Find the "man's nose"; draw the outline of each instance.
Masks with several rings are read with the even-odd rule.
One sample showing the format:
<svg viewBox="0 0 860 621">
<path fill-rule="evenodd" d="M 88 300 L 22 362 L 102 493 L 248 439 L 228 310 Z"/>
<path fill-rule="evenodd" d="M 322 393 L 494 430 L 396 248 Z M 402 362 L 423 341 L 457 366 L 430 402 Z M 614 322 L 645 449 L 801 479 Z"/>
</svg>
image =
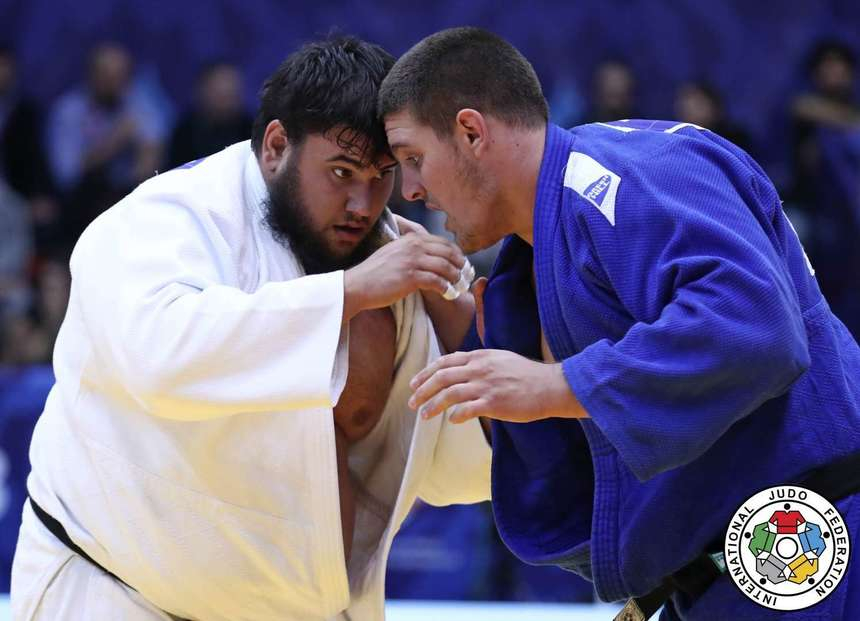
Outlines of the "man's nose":
<svg viewBox="0 0 860 621">
<path fill-rule="evenodd" d="M 418 175 L 408 169 L 402 168 L 403 172 L 402 179 L 401 193 L 406 201 L 413 201 L 426 199 L 427 193 L 425 188 L 420 182 Z"/>
<path fill-rule="evenodd" d="M 354 189 L 348 196 L 346 207 L 347 211 L 355 215 L 363 217 L 370 217 L 372 210 L 371 188 L 362 186 Z"/>
</svg>

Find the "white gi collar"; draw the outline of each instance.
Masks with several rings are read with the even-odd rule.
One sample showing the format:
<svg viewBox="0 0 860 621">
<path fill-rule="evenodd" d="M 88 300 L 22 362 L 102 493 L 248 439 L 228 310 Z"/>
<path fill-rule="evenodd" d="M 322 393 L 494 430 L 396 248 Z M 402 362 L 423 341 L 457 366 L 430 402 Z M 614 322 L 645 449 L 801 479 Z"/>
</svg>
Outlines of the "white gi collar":
<svg viewBox="0 0 860 621">
<path fill-rule="evenodd" d="M 250 141 L 248 141 L 250 152 L 247 158 L 244 173 L 244 181 L 246 193 L 249 202 L 255 209 L 261 213 L 263 212 L 263 204 L 268 198 L 268 189 L 263 178 L 258 160 L 252 149 L 250 149 Z"/>
</svg>

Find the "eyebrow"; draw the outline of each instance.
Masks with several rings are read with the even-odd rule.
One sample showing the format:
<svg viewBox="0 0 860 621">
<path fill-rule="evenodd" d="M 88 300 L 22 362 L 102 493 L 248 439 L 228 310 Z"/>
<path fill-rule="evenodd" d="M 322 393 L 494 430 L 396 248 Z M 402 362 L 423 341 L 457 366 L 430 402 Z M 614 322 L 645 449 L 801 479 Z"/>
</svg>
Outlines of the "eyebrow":
<svg viewBox="0 0 860 621">
<path fill-rule="evenodd" d="M 338 154 L 327 159 L 326 162 L 342 162 L 347 163 L 359 169 L 364 169 L 369 167 L 359 160 L 342 154 Z M 388 165 L 380 167 L 378 167 L 378 170 L 387 170 L 398 165 L 396 161 Z"/>
<path fill-rule="evenodd" d="M 342 162 L 347 163 L 356 167 L 360 169 L 367 167 L 359 160 L 342 154 L 338 154 L 327 159 L 326 162 Z"/>
<path fill-rule="evenodd" d="M 389 146 L 392 152 L 402 149 L 407 148 L 409 145 L 406 143 L 400 142 L 396 142 L 394 143 L 390 143 Z"/>
</svg>

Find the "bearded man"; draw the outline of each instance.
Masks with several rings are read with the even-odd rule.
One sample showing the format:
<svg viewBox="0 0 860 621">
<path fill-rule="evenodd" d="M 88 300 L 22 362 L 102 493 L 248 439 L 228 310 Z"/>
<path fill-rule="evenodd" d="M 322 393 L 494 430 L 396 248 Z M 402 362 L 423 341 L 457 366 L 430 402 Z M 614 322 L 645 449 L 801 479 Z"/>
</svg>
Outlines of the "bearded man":
<svg viewBox="0 0 860 621">
<path fill-rule="evenodd" d="M 81 236 L 71 260 L 73 282 L 69 307 L 55 350 L 56 382 L 31 441 L 32 466 L 12 580 L 12 615 L 19 620 L 172 619 L 239 620 L 382 619 L 385 564 L 392 538 L 417 496 L 433 504 L 481 501 L 489 496 L 489 449 L 478 422 L 466 428 L 416 419 L 406 406 L 411 377 L 441 354 L 438 340 L 450 351 L 462 341 L 475 310 L 469 293 L 449 302 L 441 296 L 458 280 L 466 262 L 458 247 L 386 212 L 395 165 L 375 110 L 378 88 L 394 59 L 379 47 L 349 37 L 308 44 L 290 56 L 265 83 L 251 140 L 149 180 L 101 216 Z"/>
</svg>

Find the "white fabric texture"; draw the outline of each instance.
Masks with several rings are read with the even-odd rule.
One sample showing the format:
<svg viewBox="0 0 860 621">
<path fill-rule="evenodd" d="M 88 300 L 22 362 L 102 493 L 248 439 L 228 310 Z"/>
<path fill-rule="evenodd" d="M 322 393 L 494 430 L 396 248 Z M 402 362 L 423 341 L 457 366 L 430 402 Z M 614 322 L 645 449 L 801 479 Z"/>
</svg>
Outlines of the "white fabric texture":
<svg viewBox="0 0 860 621">
<path fill-rule="evenodd" d="M 248 142 L 236 144 L 194 166 L 156 176 L 98 218 L 82 236 L 72 256 L 72 295 L 54 353 L 55 383 L 32 439 L 29 490 L 34 500 L 64 525 L 72 539 L 99 563 L 134 587 L 152 607 L 179 617 L 207 621 L 285 619 L 383 619 L 385 561 L 394 535 L 418 495 L 439 505 L 488 499 L 490 452 L 477 421 L 454 426 L 444 417 L 419 421 L 406 405 L 409 378 L 440 354 L 436 337 L 419 295 L 411 296 L 392 307 L 397 325 L 396 376 L 383 416 L 385 441 L 376 441 L 378 460 L 360 468 L 355 540 L 348 574 L 344 567 L 332 409 L 347 378 L 348 340 L 342 333 L 343 271 L 307 277 L 288 248 L 277 242 L 262 222 L 265 185 Z M 12 596 L 15 619 L 47 618 L 26 615 L 40 589 L 26 587 L 51 569 L 28 562 L 30 539 L 22 538 L 15 556 L 16 586 Z M 386 212 L 387 227 L 397 226 Z"/>
</svg>

